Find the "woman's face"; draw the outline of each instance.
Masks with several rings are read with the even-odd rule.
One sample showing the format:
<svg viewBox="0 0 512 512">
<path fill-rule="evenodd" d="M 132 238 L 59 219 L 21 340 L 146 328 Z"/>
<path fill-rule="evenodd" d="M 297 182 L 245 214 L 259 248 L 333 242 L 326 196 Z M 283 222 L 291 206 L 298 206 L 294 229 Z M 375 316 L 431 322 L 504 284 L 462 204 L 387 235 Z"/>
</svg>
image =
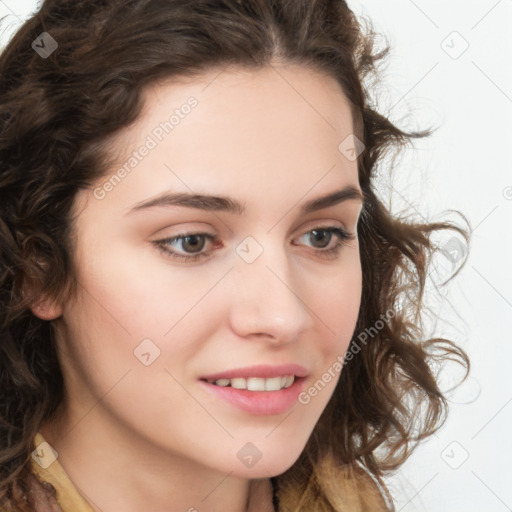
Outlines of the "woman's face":
<svg viewBox="0 0 512 512">
<path fill-rule="evenodd" d="M 89 433 L 102 431 L 146 444 L 171 457 L 245 478 L 259 478 L 282 473 L 296 461 L 338 382 L 342 359 L 354 330 L 360 304 L 361 270 L 356 228 L 361 207 L 356 159 L 348 149 L 353 130 L 349 105 L 335 80 L 302 67 L 288 66 L 249 71 L 238 69 L 215 70 L 188 81 L 163 82 L 148 89 L 143 114 L 131 127 L 118 134 L 111 149 L 120 157 L 107 176 L 77 197 L 75 262 L 79 286 L 76 298 L 39 314 L 53 315 L 71 413 L 77 428 Z M 294 384 L 282 391 L 272 389 L 292 381 L 287 375 L 295 375 Z M 317 200 L 349 188 L 334 201 Z M 205 382 L 204 377 L 221 379 L 216 385 Z M 342 239 L 344 231 L 356 238 Z"/>
</svg>

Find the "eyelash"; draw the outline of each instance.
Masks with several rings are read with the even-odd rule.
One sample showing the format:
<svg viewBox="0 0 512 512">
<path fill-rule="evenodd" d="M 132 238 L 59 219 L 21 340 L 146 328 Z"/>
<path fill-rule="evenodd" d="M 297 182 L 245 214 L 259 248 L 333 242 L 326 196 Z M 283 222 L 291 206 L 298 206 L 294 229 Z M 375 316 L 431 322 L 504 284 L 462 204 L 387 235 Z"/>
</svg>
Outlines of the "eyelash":
<svg viewBox="0 0 512 512">
<path fill-rule="evenodd" d="M 166 248 L 169 245 L 188 236 L 202 236 L 213 242 L 217 241 L 216 237 L 207 233 L 191 232 L 180 234 L 170 238 L 159 240 L 153 242 L 161 252 L 172 258 L 191 262 L 211 256 L 209 252 L 202 252 L 191 255 L 185 255 L 177 253 Z M 302 236 L 312 233 L 314 231 L 320 231 L 333 234 L 339 239 L 335 246 L 329 249 L 319 249 L 315 251 L 323 257 L 336 257 L 341 249 L 347 242 L 355 239 L 355 235 L 346 231 L 341 228 L 333 226 L 327 227 L 320 226 L 314 228 L 307 232 Z"/>
</svg>

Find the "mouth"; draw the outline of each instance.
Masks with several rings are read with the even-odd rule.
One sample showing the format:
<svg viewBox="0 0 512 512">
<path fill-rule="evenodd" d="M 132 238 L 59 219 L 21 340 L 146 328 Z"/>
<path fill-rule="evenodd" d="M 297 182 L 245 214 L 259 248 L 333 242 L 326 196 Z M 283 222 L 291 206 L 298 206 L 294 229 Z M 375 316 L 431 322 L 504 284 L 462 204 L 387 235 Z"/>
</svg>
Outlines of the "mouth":
<svg viewBox="0 0 512 512">
<path fill-rule="evenodd" d="M 200 384 L 210 400 L 213 399 L 213 403 L 223 407 L 227 405 L 231 408 L 233 407 L 245 413 L 257 416 L 281 415 L 298 404 L 298 399 L 305 386 L 305 382 L 307 378 L 307 372 L 299 370 L 303 375 L 303 377 L 290 372 L 290 368 L 286 369 L 288 373 L 276 374 L 275 368 L 270 371 L 259 372 L 261 376 L 250 376 L 250 373 L 243 377 L 237 376 L 216 375 L 199 379 Z M 275 375 L 262 377 L 261 373 L 272 373 Z M 240 371 L 233 371 L 232 373 L 240 373 Z"/>
<path fill-rule="evenodd" d="M 291 387 L 299 377 L 292 374 L 285 375 L 267 378 L 253 377 L 243 378 L 245 377 L 212 379 L 200 379 L 206 382 L 221 387 L 229 387 L 241 390 L 246 390 L 255 392 L 268 391 L 274 392 Z"/>
</svg>

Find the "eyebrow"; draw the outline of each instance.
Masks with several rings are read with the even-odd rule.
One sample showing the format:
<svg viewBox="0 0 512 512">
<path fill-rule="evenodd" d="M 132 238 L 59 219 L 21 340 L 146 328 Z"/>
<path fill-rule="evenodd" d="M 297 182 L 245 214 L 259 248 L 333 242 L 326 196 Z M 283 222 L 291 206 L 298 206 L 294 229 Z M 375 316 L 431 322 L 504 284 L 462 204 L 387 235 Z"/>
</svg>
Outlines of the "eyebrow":
<svg viewBox="0 0 512 512">
<path fill-rule="evenodd" d="M 189 193 L 164 193 L 157 197 L 138 203 L 128 211 L 126 215 L 150 208 L 157 207 L 178 206 L 198 209 L 206 211 L 225 212 L 232 214 L 240 215 L 245 212 L 245 205 L 229 197 L 197 194 Z M 306 214 L 336 205 L 349 200 L 357 200 L 364 203 L 364 199 L 361 190 L 350 185 L 324 196 L 313 199 L 303 204 L 300 210 L 301 214 Z"/>
</svg>

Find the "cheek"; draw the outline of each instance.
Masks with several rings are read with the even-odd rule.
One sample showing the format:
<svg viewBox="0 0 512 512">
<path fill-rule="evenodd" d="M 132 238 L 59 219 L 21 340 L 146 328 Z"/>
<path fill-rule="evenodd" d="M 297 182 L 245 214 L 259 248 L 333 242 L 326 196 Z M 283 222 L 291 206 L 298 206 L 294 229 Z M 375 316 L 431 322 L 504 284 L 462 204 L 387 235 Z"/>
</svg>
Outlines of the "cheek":
<svg viewBox="0 0 512 512">
<path fill-rule="evenodd" d="M 129 242 L 117 241 L 107 251 L 98 249 L 101 244 L 92 241 L 87 244 L 94 256 L 84 256 L 80 265 L 80 281 L 84 289 L 84 300 L 94 299 L 97 304 L 92 304 L 92 308 L 99 311 L 92 316 L 99 322 L 105 321 L 108 326 L 112 325 L 132 337 L 132 341 L 147 338 L 167 338 L 170 331 L 193 312 L 196 305 L 207 295 L 209 291 L 227 270 L 229 266 L 210 266 L 208 272 L 202 272 L 198 277 L 198 271 L 184 266 L 172 265 L 167 262 L 165 255 L 161 255 L 156 247 L 147 246 L 136 249 Z"/>
<path fill-rule="evenodd" d="M 316 375 L 306 385 L 302 394 L 299 398 L 299 403 L 311 412 L 315 410 L 313 417 L 318 417 L 326 406 L 334 391 L 343 369 L 343 359 L 354 333 L 361 302 L 362 280 L 362 273 L 359 259 L 354 259 L 343 270 L 332 275 L 331 279 L 325 280 L 322 289 L 309 293 L 311 308 L 315 313 L 316 321 L 318 327 L 315 342 L 315 350 L 312 355 L 315 359 Z"/>
<path fill-rule="evenodd" d="M 174 390 L 176 396 L 180 396 L 180 389 L 167 370 L 181 382 L 200 346 L 211 336 L 215 318 L 217 291 L 209 292 L 225 273 L 221 267 L 211 270 L 200 278 L 188 269 L 179 270 L 156 260 L 150 248 L 128 258 L 120 256 L 131 253 L 118 245 L 107 251 L 92 251 L 93 256 L 81 259 L 78 300 L 66 305 L 63 316 L 67 333 L 63 334 L 72 360 L 68 362 L 69 376 L 78 371 L 83 384 L 97 397 L 102 396 L 122 377 L 125 386 L 133 378 L 139 383 L 133 390 L 133 402 L 150 403 L 143 399 L 144 394 L 155 396 L 155 390 Z"/>
<path fill-rule="evenodd" d="M 82 416 L 92 410 L 82 427 L 87 429 L 87 423 L 97 421 L 101 409 L 106 408 L 123 423 L 139 431 L 140 436 L 148 436 L 165 444 L 165 437 L 171 432 L 184 443 L 186 435 L 193 431 L 194 435 L 201 435 L 200 421 L 191 421 L 204 416 L 204 410 L 192 399 L 186 388 L 188 383 L 185 374 L 188 363 L 198 349 L 194 342 L 196 333 L 187 332 L 188 322 L 180 322 L 172 333 L 167 336 L 160 335 L 161 328 L 146 322 L 150 314 L 146 310 L 144 320 L 119 305 L 124 300 L 119 300 L 117 295 L 107 295 L 101 287 L 90 288 L 90 292 L 82 292 L 78 301 L 68 307 L 65 314 L 64 352 L 63 369 L 77 408 L 83 411 Z M 141 288 L 129 287 L 131 301 Z M 182 422 L 176 421 L 176 411 L 180 411 Z M 166 330 L 173 324 L 165 322 Z M 102 408 L 95 407 L 101 400 Z M 199 425 L 191 430 L 190 424 Z M 188 425 L 189 430 L 184 429 L 183 424 Z M 103 283 L 107 290 L 110 285 Z M 162 423 L 167 428 L 162 431 Z"/>
<path fill-rule="evenodd" d="M 362 282 L 362 273 L 359 259 L 352 254 L 350 260 L 346 261 L 346 265 L 341 264 L 338 270 L 332 270 L 329 275 L 323 275 L 321 279 L 316 279 L 314 283 L 309 281 L 303 295 L 308 298 L 307 304 L 312 311 L 319 329 L 322 331 L 323 348 L 325 353 L 332 355 L 347 348 L 354 331 L 358 316 L 361 302 Z"/>
</svg>

